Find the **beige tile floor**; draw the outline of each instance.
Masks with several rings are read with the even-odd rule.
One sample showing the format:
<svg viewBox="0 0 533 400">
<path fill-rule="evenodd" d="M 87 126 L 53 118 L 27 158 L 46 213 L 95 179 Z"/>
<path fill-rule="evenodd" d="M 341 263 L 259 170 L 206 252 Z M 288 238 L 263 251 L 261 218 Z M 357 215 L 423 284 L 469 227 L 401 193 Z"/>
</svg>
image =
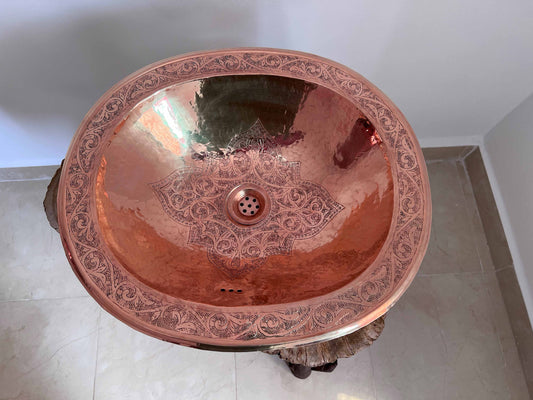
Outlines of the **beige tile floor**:
<svg viewBox="0 0 533 400">
<path fill-rule="evenodd" d="M 330 399 L 334 400 L 451 399 L 528 399 L 524 377 L 468 179 L 460 161 L 442 161 L 428 163 L 433 196 L 434 220 L 429 250 L 417 278 L 387 317 L 385 331 L 376 343 L 353 358 L 340 360 L 338 368 L 331 374 L 314 373 L 305 381 L 294 379 L 280 359 L 260 353 L 221 353 L 196 350 L 164 343 L 136 332 L 108 315 L 88 296 L 71 271 L 63 254 L 58 234 L 48 227 L 41 205 L 47 180 L 0 182 L 0 399 L 254 399 Z"/>
</svg>

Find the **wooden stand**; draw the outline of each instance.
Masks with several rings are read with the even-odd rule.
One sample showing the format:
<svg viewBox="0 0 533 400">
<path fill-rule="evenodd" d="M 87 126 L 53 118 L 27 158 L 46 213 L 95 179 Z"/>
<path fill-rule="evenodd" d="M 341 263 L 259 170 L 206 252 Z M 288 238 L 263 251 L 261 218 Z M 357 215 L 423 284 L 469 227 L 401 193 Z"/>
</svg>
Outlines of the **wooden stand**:
<svg viewBox="0 0 533 400">
<path fill-rule="evenodd" d="M 64 159 L 61 163 L 61 165 L 55 173 L 50 182 L 47 188 L 47 191 L 43 203 L 44 209 L 49 223 L 52 228 L 59 232 L 58 218 L 57 209 L 57 197 L 60 177 L 62 168 L 64 161 Z"/>
<path fill-rule="evenodd" d="M 336 368 L 338 359 L 351 357 L 361 350 L 371 345 L 380 335 L 384 328 L 384 315 L 370 324 L 348 335 L 335 339 L 315 344 L 269 351 L 265 351 L 266 354 L 277 355 L 286 362 L 290 370 L 295 377 L 302 379 L 308 378 L 312 371 L 327 372 L 331 372 Z M 43 204 L 48 221 L 52 228 L 58 231 L 57 199 L 58 189 L 62 166 L 61 166 L 54 175 L 48 187 Z"/>
<path fill-rule="evenodd" d="M 277 355 L 286 362 L 294 376 L 303 379 L 309 377 L 312 371 L 331 372 L 336 368 L 338 359 L 351 357 L 361 350 L 371 345 L 380 335 L 384 328 L 384 315 L 370 324 L 348 335 L 338 338 L 316 344 L 309 345 L 270 351 L 264 351 L 269 354 Z"/>
</svg>

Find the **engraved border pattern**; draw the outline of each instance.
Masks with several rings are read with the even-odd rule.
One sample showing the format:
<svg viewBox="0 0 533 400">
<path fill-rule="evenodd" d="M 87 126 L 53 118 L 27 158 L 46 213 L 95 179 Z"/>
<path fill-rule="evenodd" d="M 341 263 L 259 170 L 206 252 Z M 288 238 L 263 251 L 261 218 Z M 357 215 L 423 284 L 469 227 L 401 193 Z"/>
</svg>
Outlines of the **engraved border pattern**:
<svg viewBox="0 0 533 400">
<path fill-rule="evenodd" d="M 389 100 L 358 74 L 324 59 L 301 53 L 260 49 L 238 49 L 183 56 L 148 67 L 112 88 L 89 113 L 80 127 L 67 155 L 60 187 L 60 230 L 65 248 L 73 268 L 89 292 L 105 308 L 127 323 L 146 333 L 180 343 L 239 347 L 297 341 L 310 342 L 312 338 L 350 327 L 352 331 L 383 314 L 398 298 L 413 278 L 419 266 L 429 238 L 430 212 L 429 187 L 421 153 L 410 128 Z M 106 144 L 115 127 L 132 107 L 144 98 L 170 85 L 199 78 L 231 74 L 275 74 L 314 82 L 335 91 L 354 102 L 377 128 L 391 158 L 395 191 L 395 209 L 389 236 L 379 256 L 363 275 L 365 279 L 360 279 L 325 298 L 282 306 L 228 310 L 195 304 L 163 295 L 139 282 L 125 271 L 106 247 L 98 228 L 93 192 L 99 161 Z"/>
</svg>

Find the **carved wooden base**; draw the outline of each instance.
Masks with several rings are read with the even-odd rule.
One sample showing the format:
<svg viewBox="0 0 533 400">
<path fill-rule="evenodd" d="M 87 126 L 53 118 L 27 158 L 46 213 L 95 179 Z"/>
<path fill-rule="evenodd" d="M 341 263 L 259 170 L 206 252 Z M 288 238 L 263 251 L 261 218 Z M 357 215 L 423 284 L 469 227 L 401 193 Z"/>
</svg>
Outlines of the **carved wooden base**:
<svg viewBox="0 0 533 400">
<path fill-rule="evenodd" d="M 351 357 L 361 350 L 371 345 L 380 335 L 384 328 L 384 315 L 368 325 L 348 335 L 338 338 L 316 344 L 301 346 L 293 348 L 287 348 L 264 352 L 273 355 L 277 355 L 286 362 L 290 370 L 294 376 L 301 379 L 305 379 L 309 377 L 312 371 L 325 372 L 331 372 L 336 368 L 338 359 Z M 47 218 L 52 228 L 58 231 L 57 203 L 57 195 L 62 166 L 60 167 L 54 175 L 48 187 L 43 204 Z"/>
<path fill-rule="evenodd" d="M 264 352 L 273 355 L 277 355 L 286 362 L 294 376 L 303 379 L 309 377 L 312 371 L 328 372 L 332 372 L 337 365 L 338 358 L 346 358 L 354 355 L 361 350 L 371 345 L 380 335 L 384 328 L 384 315 L 370 324 L 348 335 L 332 340 L 311 345 L 301 346 L 293 348 L 287 348 Z"/>
<path fill-rule="evenodd" d="M 51 227 L 57 231 L 59 231 L 58 219 L 57 208 L 57 197 L 60 177 L 63 164 L 64 160 L 61 163 L 61 165 L 55 173 L 50 182 L 47 188 L 47 190 L 43 204 L 47 218 Z"/>
</svg>

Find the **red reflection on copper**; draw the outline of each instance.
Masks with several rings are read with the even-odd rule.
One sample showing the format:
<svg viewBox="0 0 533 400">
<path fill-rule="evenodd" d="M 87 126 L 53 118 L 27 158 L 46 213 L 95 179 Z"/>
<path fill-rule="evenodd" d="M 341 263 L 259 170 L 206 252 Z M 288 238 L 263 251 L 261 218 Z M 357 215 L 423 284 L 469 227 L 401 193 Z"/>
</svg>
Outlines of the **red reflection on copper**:
<svg viewBox="0 0 533 400">
<path fill-rule="evenodd" d="M 359 157 L 367 151 L 374 145 L 381 143 L 381 140 L 377 134 L 375 129 L 371 123 L 365 118 L 359 118 L 354 125 L 348 137 L 344 143 L 338 145 L 335 153 L 333 156 L 334 164 L 340 168 L 346 169 Z"/>
</svg>

